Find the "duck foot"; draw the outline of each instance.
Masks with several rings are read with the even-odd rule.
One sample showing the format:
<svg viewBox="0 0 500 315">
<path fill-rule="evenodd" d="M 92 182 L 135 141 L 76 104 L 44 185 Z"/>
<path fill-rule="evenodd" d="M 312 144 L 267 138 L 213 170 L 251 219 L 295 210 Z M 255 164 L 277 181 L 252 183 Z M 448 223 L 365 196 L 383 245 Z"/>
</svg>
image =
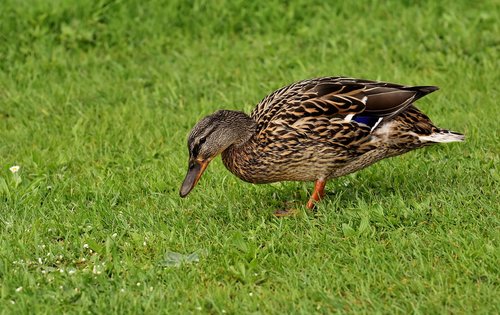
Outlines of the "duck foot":
<svg viewBox="0 0 500 315">
<path fill-rule="evenodd" d="M 295 209 L 287 209 L 283 210 L 276 210 L 274 213 L 275 216 L 278 217 L 288 217 L 297 215 L 299 212 L 299 210 Z"/>
<path fill-rule="evenodd" d="M 316 203 L 320 201 L 325 196 L 325 192 L 324 189 L 326 184 L 326 180 L 322 179 L 317 179 L 319 180 L 316 180 L 314 189 L 313 193 L 306 206 L 307 208 L 311 210 L 315 209 Z"/>
</svg>

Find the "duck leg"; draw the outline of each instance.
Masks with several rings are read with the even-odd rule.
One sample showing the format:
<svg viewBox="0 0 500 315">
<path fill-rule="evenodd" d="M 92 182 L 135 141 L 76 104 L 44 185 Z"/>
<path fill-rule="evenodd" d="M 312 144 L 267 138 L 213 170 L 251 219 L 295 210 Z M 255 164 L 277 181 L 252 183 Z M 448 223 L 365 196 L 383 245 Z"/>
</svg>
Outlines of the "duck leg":
<svg viewBox="0 0 500 315">
<path fill-rule="evenodd" d="M 315 208 L 315 204 L 321 200 L 325 195 L 325 193 L 324 189 L 326 184 L 326 180 L 322 179 L 318 179 L 315 183 L 315 185 L 313 193 L 307 204 L 307 208 L 312 210 Z M 293 209 L 290 209 L 286 210 L 278 210 L 274 212 L 274 215 L 278 217 L 284 217 L 293 216 L 297 214 L 299 210 Z"/>
<path fill-rule="evenodd" d="M 315 204 L 321 200 L 325 195 L 325 193 L 324 189 L 326 184 L 326 180 L 322 179 L 318 179 L 317 181 L 316 179 L 314 190 L 312 195 L 307 204 L 307 208 L 311 210 L 315 208 Z"/>
</svg>

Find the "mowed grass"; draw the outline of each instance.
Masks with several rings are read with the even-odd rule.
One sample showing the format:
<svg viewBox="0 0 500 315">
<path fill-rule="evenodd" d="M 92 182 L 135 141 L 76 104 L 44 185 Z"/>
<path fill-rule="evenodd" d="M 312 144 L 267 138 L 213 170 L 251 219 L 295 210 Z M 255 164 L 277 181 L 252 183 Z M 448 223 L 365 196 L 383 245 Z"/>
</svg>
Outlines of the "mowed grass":
<svg viewBox="0 0 500 315">
<path fill-rule="evenodd" d="M 347 2 L 211 1 L 25 1 L 1 1 L 0 47 L 0 314 L 38 313 L 211 313 L 216 314 L 267 313 L 340 313 L 499 314 L 499 164 L 500 138 L 498 125 L 500 4 L 496 1 L 351 1 Z M 188 199 L 179 198 L 178 191 L 187 167 L 186 134 L 201 117 L 221 108 L 251 111 L 258 101 L 277 88 L 297 80 L 324 75 L 342 75 L 419 85 L 438 85 L 441 89 L 417 103 L 440 127 L 466 133 L 467 142 L 430 147 L 382 162 L 364 170 L 328 183 L 329 194 L 313 214 L 303 208 L 312 190 L 312 183 L 281 183 L 261 186 L 244 183 L 226 171 L 219 158 L 212 163 Z M 271 213 L 286 206 L 299 208 L 299 216 L 278 220 Z M 175 264 L 167 259 L 171 252 L 187 255 L 195 253 L 199 260 Z M 13 165 L 21 166 L 15 177 L 8 169 Z"/>
</svg>

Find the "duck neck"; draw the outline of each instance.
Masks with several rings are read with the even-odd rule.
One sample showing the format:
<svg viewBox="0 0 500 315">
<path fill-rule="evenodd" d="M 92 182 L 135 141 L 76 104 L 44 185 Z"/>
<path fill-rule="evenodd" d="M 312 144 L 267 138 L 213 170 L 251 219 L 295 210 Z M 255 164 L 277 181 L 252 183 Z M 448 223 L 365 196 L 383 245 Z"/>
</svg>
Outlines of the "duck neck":
<svg viewBox="0 0 500 315">
<path fill-rule="evenodd" d="M 244 180 L 248 180 L 244 177 L 242 172 L 245 167 L 244 165 L 248 162 L 252 155 L 254 144 L 253 138 L 256 132 L 257 125 L 253 119 L 242 112 L 241 115 L 230 123 L 230 127 L 227 132 L 232 134 L 234 137 L 231 143 L 222 153 L 222 160 L 227 169 L 237 176 Z"/>
<path fill-rule="evenodd" d="M 241 146 L 248 142 L 255 133 L 257 125 L 253 119 L 245 113 L 237 111 L 227 111 L 231 113 L 221 125 L 224 124 L 224 128 L 226 129 L 226 136 L 230 139 L 229 146 L 225 148 L 224 152 L 230 149 L 236 149 Z"/>
</svg>

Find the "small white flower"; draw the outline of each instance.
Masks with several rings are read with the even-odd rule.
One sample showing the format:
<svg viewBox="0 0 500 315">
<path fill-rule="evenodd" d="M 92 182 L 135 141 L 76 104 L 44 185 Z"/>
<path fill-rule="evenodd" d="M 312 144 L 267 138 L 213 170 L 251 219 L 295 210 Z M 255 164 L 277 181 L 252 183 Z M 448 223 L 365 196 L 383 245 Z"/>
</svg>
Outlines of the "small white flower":
<svg viewBox="0 0 500 315">
<path fill-rule="evenodd" d="M 94 273 L 92 274 L 100 275 L 102 272 L 98 266 L 96 265 L 94 265 L 93 268 L 92 272 Z"/>
<path fill-rule="evenodd" d="M 16 288 L 16 290 L 14 291 L 19 292 L 23 290 L 23 289 L 22 285 L 21 287 Z"/>
<path fill-rule="evenodd" d="M 143 246 L 147 246 L 147 244 L 145 240 L 143 243 Z"/>
<path fill-rule="evenodd" d="M 138 281 L 136 285 L 139 286 L 142 284 L 139 282 Z"/>
<path fill-rule="evenodd" d="M 70 274 L 71 275 L 76 273 L 76 269 L 72 268 L 68 270 L 68 274 Z"/>
<path fill-rule="evenodd" d="M 117 234 L 118 233 L 114 233 L 113 235 L 112 233 L 112 238 L 116 238 Z"/>
<path fill-rule="evenodd" d="M 18 172 L 20 168 L 20 166 L 16 165 L 13 166 L 8 169 L 14 174 Z"/>
<path fill-rule="evenodd" d="M 89 246 L 88 244 L 84 244 L 83 247 L 84 248 L 86 249 L 90 247 Z"/>
<path fill-rule="evenodd" d="M 249 296 L 253 296 L 253 292 L 251 292 L 250 291 Z"/>
</svg>

